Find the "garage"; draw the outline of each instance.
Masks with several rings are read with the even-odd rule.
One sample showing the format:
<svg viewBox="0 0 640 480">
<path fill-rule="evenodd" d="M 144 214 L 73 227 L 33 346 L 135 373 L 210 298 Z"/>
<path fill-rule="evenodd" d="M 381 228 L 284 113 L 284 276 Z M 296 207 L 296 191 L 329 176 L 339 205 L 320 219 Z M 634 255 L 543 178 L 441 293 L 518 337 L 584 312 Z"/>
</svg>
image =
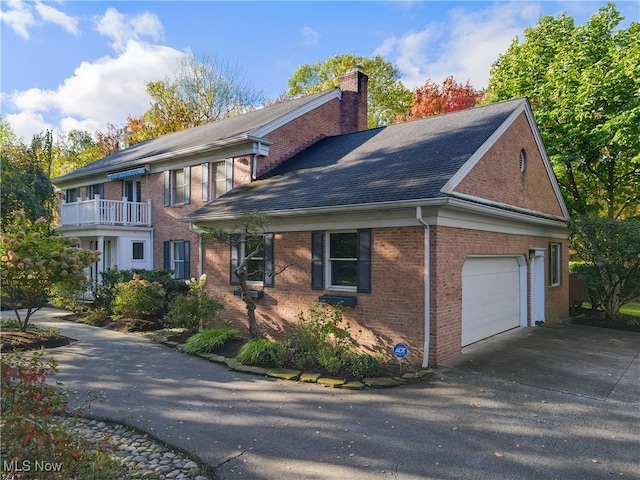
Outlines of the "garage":
<svg viewBox="0 0 640 480">
<path fill-rule="evenodd" d="M 523 293 L 524 282 L 522 278 L 524 262 L 523 257 L 511 256 L 493 256 L 489 257 L 467 257 L 464 264 L 462 274 L 462 347 L 521 325 L 522 300 L 527 297 Z"/>
</svg>

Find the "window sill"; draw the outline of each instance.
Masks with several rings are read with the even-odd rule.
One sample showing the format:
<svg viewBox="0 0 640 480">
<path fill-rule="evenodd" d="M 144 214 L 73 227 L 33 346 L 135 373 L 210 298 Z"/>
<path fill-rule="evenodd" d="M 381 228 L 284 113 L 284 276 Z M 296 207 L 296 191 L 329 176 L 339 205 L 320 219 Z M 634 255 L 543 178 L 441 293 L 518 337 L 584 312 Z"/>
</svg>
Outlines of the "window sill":
<svg viewBox="0 0 640 480">
<path fill-rule="evenodd" d="M 265 293 L 261 290 L 257 290 L 251 289 L 249 291 L 250 297 L 256 299 L 263 298 L 264 294 Z M 242 296 L 242 291 L 241 289 L 237 289 L 232 292 L 236 296 Z"/>
<path fill-rule="evenodd" d="M 342 304 L 340 305 L 354 307 L 357 305 L 357 296 L 337 295 L 323 295 L 318 298 L 319 302 L 328 304 L 333 305 Z"/>
</svg>

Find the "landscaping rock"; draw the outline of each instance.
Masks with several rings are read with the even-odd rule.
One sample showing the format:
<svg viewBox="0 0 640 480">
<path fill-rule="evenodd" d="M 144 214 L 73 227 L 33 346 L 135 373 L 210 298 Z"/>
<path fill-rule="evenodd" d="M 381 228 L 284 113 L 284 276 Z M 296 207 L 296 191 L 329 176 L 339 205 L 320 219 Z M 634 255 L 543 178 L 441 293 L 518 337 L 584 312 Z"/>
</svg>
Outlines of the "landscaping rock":
<svg viewBox="0 0 640 480">
<path fill-rule="evenodd" d="M 286 380 L 295 380 L 299 378 L 301 374 L 301 372 L 297 370 L 284 369 L 280 368 L 276 368 L 272 369 L 269 369 L 266 374 L 267 376 Z"/>
<path fill-rule="evenodd" d="M 319 378 L 317 382 L 317 383 L 331 388 L 335 388 L 343 386 L 346 382 L 344 379 L 328 378 Z"/>
</svg>

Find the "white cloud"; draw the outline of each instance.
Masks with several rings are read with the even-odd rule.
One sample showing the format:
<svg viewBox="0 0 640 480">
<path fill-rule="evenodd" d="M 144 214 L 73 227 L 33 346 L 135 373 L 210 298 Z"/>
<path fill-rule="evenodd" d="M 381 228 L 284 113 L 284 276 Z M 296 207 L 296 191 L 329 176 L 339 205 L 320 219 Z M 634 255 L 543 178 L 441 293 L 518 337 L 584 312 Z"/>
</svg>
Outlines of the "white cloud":
<svg viewBox="0 0 640 480">
<path fill-rule="evenodd" d="M 150 81 L 161 80 L 175 71 L 184 53 L 169 47 L 149 44 L 130 40 L 120 55 L 116 57 L 107 56 L 92 62 L 82 62 L 75 70 L 72 76 L 68 78 L 56 89 L 47 90 L 33 88 L 28 90 L 7 95 L 10 105 L 20 113 L 8 114 L 7 119 L 17 135 L 27 138 L 41 131 L 46 123 L 43 118 L 57 117 L 63 119 L 54 127 L 65 135 L 71 128 L 81 128 L 93 132 L 97 130 L 104 131 L 109 123 L 121 126 L 126 120 L 126 116 L 138 116 L 148 109 L 150 99 L 146 93 L 146 83 Z M 53 128 L 49 125 L 43 128 Z"/>
<path fill-rule="evenodd" d="M 8 10 L 0 10 L 0 20 L 6 24 L 15 31 L 15 33 L 26 39 L 29 39 L 29 28 L 35 25 L 36 21 L 28 6 L 24 3 L 20 1 L 10 1 L 5 3 L 8 6 Z"/>
<path fill-rule="evenodd" d="M 101 34 L 108 37 L 112 40 L 111 46 L 117 51 L 122 51 L 130 40 L 140 41 L 145 38 L 157 41 L 162 39 L 164 32 L 163 26 L 156 15 L 146 12 L 138 15 L 130 16 L 120 13 L 114 8 L 109 8 L 103 16 L 99 17 L 95 20 L 96 29 Z"/>
<path fill-rule="evenodd" d="M 36 2 L 34 7 L 44 22 L 48 22 L 56 24 L 60 26 L 68 32 L 75 35 L 79 35 L 80 33 L 78 26 L 78 18 L 72 17 L 61 11 L 49 5 L 46 5 L 40 2 Z"/>
<path fill-rule="evenodd" d="M 465 83 L 468 79 L 474 88 L 483 88 L 487 86 L 491 66 L 500 53 L 504 53 L 514 38 L 522 33 L 525 27 L 534 24 L 540 16 L 541 9 L 538 3 L 500 2 L 488 8 L 474 11 L 466 7 L 452 10 L 446 22 L 429 24 L 424 30 L 410 32 L 398 37 L 392 37 L 384 41 L 376 51 L 396 63 L 402 74 L 402 80 L 407 88 L 413 89 L 424 84 L 427 79 L 440 83 L 451 74 L 457 82 Z"/>
<path fill-rule="evenodd" d="M 300 29 L 300 33 L 302 34 L 303 39 L 302 44 L 306 46 L 318 45 L 321 35 L 310 27 L 305 26 Z"/>
</svg>

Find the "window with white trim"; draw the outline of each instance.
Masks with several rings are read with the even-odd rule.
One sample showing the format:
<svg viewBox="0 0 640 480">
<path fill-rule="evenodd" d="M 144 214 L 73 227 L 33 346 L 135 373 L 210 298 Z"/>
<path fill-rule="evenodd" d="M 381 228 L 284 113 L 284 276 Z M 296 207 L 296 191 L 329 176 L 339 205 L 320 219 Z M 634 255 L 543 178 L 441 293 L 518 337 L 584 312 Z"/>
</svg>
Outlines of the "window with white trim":
<svg viewBox="0 0 640 480">
<path fill-rule="evenodd" d="M 190 168 L 188 166 L 181 169 L 171 170 L 164 171 L 164 181 L 163 204 L 165 206 L 176 205 L 182 205 L 190 203 Z"/>
<path fill-rule="evenodd" d="M 77 188 L 73 188 L 71 189 L 67 189 L 65 192 L 65 202 L 68 203 L 74 203 L 78 201 L 79 197 L 79 189 Z"/>
<path fill-rule="evenodd" d="M 561 243 L 549 243 L 549 286 L 559 286 L 561 283 Z"/>
<path fill-rule="evenodd" d="M 338 289 L 356 290 L 358 283 L 358 247 L 357 232 L 327 232 L 327 267 L 326 271 L 328 276 L 327 283 L 329 288 Z"/>
<path fill-rule="evenodd" d="M 223 161 L 214 163 L 212 166 L 212 186 L 213 190 L 212 194 L 212 198 L 217 198 L 231 190 L 233 186 L 233 158 L 229 158 Z"/>
</svg>

